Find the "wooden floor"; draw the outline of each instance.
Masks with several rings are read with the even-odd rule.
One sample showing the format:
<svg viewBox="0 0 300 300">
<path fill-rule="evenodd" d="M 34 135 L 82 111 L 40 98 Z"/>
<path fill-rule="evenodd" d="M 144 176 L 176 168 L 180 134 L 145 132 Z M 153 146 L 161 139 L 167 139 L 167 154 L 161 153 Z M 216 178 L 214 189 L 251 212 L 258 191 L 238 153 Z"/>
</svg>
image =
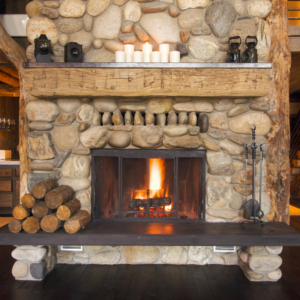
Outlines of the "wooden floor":
<svg viewBox="0 0 300 300">
<path fill-rule="evenodd" d="M 57 300 L 78 299 L 91 300 L 95 299 L 108 300 L 144 300 L 151 299 L 174 300 L 197 300 L 208 300 L 212 299 L 219 300 L 247 299 L 252 300 L 275 300 L 300 299 L 300 247 L 285 247 L 282 254 L 283 262 L 282 268 L 283 277 L 278 283 L 252 283 L 247 280 L 238 266 L 219 266 L 215 265 L 201 266 L 143 265 L 138 266 L 124 265 L 113 266 L 77 265 L 57 265 L 43 282 L 15 281 L 11 275 L 11 271 L 14 260 L 11 256 L 11 251 L 15 248 L 10 246 L 0 246 L 0 299 L 27 300 Z M 300 217 L 291 217 L 291 225 L 300 231 Z"/>
</svg>

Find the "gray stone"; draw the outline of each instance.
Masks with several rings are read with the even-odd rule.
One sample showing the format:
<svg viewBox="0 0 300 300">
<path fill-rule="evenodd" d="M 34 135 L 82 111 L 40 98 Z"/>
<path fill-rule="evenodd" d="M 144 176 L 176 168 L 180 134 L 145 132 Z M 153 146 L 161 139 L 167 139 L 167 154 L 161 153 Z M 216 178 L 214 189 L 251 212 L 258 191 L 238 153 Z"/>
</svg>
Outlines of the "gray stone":
<svg viewBox="0 0 300 300">
<path fill-rule="evenodd" d="M 229 204 L 229 207 L 236 210 L 241 210 L 243 208 L 244 204 L 244 200 L 240 194 L 236 194 L 236 192 L 232 197 Z"/>
<path fill-rule="evenodd" d="M 44 6 L 52 8 L 58 8 L 60 5 L 61 4 L 57 1 L 44 1 Z"/>
<path fill-rule="evenodd" d="M 209 118 L 207 114 L 200 114 L 199 121 L 200 132 L 202 133 L 206 133 L 208 131 L 209 127 Z"/>
<path fill-rule="evenodd" d="M 184 29 L 193 28 L 199 26 L 203 23 L 204 19 L 203 11 L 200 9 L 189 9 L 181 13 L 177 20 L 180 27 Z"/>
<path fill-rule="evenodd" d="M 188 127 L 184 126 L 167 126 L 163 128 L 163 133 L 170 137 L 173 137 L 182 136 L 188 133 Z"/>
<path fill-rule="evenodd" d="M 33 171 L 37 170 L 42 171 L 52 171 L 54 167 L 53 164 L 53 163 L 42 161 L 30 161 L 29 164 L 29 168 L 33 170 Z"/>
<path fill-rule="evenodd" d="M 227 134 L 223 132 L 218 130 L 212 130 L 214 129 L 210 130 L 207 134 L 211 137 L 217 140 L 224 140 L 227 136 Z"/>
<path fill-rule="evenodd" d="M 162 130 L 159 126 L 149 125 L 147 126 L 135 126 L 133 131 L 132 138 L 132 144 L 137 147 L 142 148 L 157 148 L 162 146 L 163 134 Z"/>
<path fill-rule="evenodd" d="M 76 193 L 76 199 L 78 199 L 80 201 L 82 209 L 83 208 L 90 208 L 91 206 L 91 192 L 88 190 L 83 190 Z M 96 246 L 88 246 L 91 247 L 96 247 Z M 86 245 L 85 248 L 87 247 Z"/>
<path fill-rule="evenodd" d="M 198 135 L 200 131 L 200 127 L 196 126 L 192 126 L 194 127 L 189 127 L 189 135 L 193 136 L 197 136 Z"/>
<path fill-rule="evenodd" d="M 150 39 L 149 35 L 141 28 L 139 26 L 135 26 L 134 29 L 134 31 L 140 42 L 148 42 Z"/>
<path fill-rule="evenodd" d="M 256 113 L 248 113 L 234 118 L 229 121 L 229 126 L 230 130 L 236 133 L 247 134 L 252 134 L 250 127 L 253 123 L 256 127 L 256 135 L 263 135 L 267 134 L 270 130 L 271 126 L 271 121 L 268 115 L 262 113 L 258 113 L 254 112 Z"/>
<path fill-rule="evenodd" d="M 61 33 L 70 34 L 80 31 L 83 27 L 83 23 L 81 19 L 71 18 L 60 18 L 56 23 L 57 28 Z"/>
<path fill-rule="evenodd" d="M 166 123 L 166 115 L 164 114 L 157 114 L 156 117 L 156 124 L 160 127 L 164 127 Z"/>
<path fill-rule="evenodd" d="M 84 62 L 115 62 L 115 55 L 109 51 L 108 51 L 104 49 L 93 49 L 86 53 L 84 57 Z"/>
<path fill-rule="evenodd" d="M 198 100 L 198 101 L 183 103 L 177 103 L 173 105 L 174 110 L 178 112 L 211 112 L 213 111 L 213 107 L 212 104 L 207 101 L 203 100 Z"/>
<path fill-rule="evenodd" d="M 133 28 L 133 22 L 129 21 L 125 21 L 127 22 L 123 22 L 121 29 L 122 32 L 124 33 L 128 33 L 132 32 Z M 136 32 L 137 36 L 139 35 Z"/>
<path fill-rule="evenodd" d="M 47 179 L 50 178 L 50 173 L 48 172 L 43 172 L 35 173 L 31 172 L 27 174 L 27 188 L 30 193 L 31 193 L 34 185 L 39 182 Z"/>
<path fill-rule="evenodd" d="M 122 252 L 122 256 L 126 264 L 151 264 L 156 263 L 159 257 L 159 250 L 154 246 L 124 246 Z"/>
<path fill-rule="evenodd" d="M 273 271 L 277 269 L 281 266 L 282 262 L 282 258 L 281 257 L 276 255 L 251 255 L 249 259 L 249 266 L 253 271 L 258 272 L 268 272 Z"/>
<path fill-rule="evenodd" d="M 109 6 L 102 14 L 95 19 L 93 29 L 93 34 L 94 38 L 107 39 L 114 39 L 118 37 L 121 26 L 122 20 L 122 13 L 121 9 L 117 6 L 113 5 L 114 6 Z"/>
<path fill-rule="evenodd" d="M 232 155 L 240 155 L 244 153 L 244 148 L 234 143 L 227 140 L 226 140 L 219 142 L 219 145 L 227 154 Z"/>
<path fill-rule="evenodd" d="M 101 98 L 97 98 L 93 100 L 93 104 L 97 111 L 102 112 L 112 112 L 118 109 L 118 104 L 116 100 L 112 99 Z"/>
<path fill-rule="evenodd" d="M 151 3 L 147 3 L 142 5 L 141 9 L 143 13 L 154 13 L 161 12 L 165 11 L 168 7 L 168 5 L 167 3 L 157 2 L 153 2 Z"/>
<path fill-rule="evenodd" d="M 88 52 L 91 49 L 93 41 L 93 35 L 88 32 L 80 31 L 82 32 L 77 32 L 72 34 L 70 37 L 70 38 L 69 42 L 75 42 L 81 45 L 82 45 L 82 53 L 84 54 Z"/>
<path fill-rule="evenodd" d="M 52 138 L 49 132 L 40 132 L 36 131 L 38 132 L 32 132 L 28 134 L 27 145 L 27 152 L 28 158 L 32 159 L 43 160 L 50 159 L 54 158 L 57 154 L 57 153 L 54 147 Z"/>
<path fill-rule="evenodd" d="M 194 136 L 186 136 L 188 137 L 183 137 L 171 138 L 163 141 L 163 145 L 167 148 L 175 149 L 179 148 L 186 149 L 195 149 L 200 147 L 201 146 L 201 142 L 199 141 L 198 137 Z"/>
<path fill-rule="evenodd" d="M 17 248 L 12 251 L 12 257 L 17 260 L 26 260 L 32 262 L 39 262 L 44 259 L 47 255 L 47 248 L 43 247 L 39 248 L 37 247 L 34 249 L 23 249 Z"/>
<path fill-rule="evenodd" d="M 242 105 L 238 105 L 240 106 L 236 106 L 232 108 L 227 112 L 227 116 L 230 118 L 235 117 L 241 114 L 248 112 L 249 110 L 248 106 Z"/>
<path fill-rule="evenodd" d="M 80 140 L 83 146 L 87 148 L 102 148 L 106 145 L 108 132 L 106 128 L 100 126 L 97 126 L 90 128 L 84 132 L 80 135 Z"/>
<path fill-rule="evenodd" d="M 236 14 L 234 7 L 228 2 L 224 1 L 216 1 L 211 4 L 207 9 L 205 15 L 205 20 L 208 25 L 209 25 L 215 36 L 220 38 L 225 37 L 228 35 L 233 24 L 235 22 Z"/>
<path fill-rule="evenodd" d="M 126 104 L 121 104 L 119 107 L 120 111 L 129 111 L 134 112 L 138 111 L 141 112 L 145 112 L 147 110 L 147 106 L 146 104 L 130 103 L 124 103 Z"/>
<path fill-rule="evenodd" d="M 59 107 L 59 108 L 63 110 L 64 112 L 69 113 L 73 111 L 78 109 L 80 107 L 81 103 L 79 99 L 73 98 L 75 99 L 58 99 L 57 104 Z"/>
<path fill-rule="evenodd" d="M 230 184 L 227 183 L 223 180 L 219 178 L 212 177 L 210 176 L 207 181 L 206 188 L 207 200 L 208 206 L 213 207 L 225 207 L 229 202 L 232 196 L 232 190 Z"/>
<path fill-rule="evenodd" d="M 64 0 L 61 4 L 59 9 L 58 11 L 61 16 L 67 18 L 79 18 L 83 16 L 86 10 L 86 5 L 83 1 L 79 0 Z"/>
<path fill-rule="evenodd" d="M 92 264 L 111 265 L 118 264 L 118 263 L 120 260 L 121 256 L 120 251 L 116 250 L 106 250 L 108 251 L 104 251 L 96 253 L 92 256 L 91 261 Z"/>
<path fill-rule="evenodd" d="M 33 278 L 38 279 L 44 279 L 44 278 L 47 274 L 47 272 L 46 263 L 42 261 L 43 262 L 36 263 L 32 263 L 30 266 L 30 273 Z"/>
<path fill-rule="evenodd" d="M 171 6 L 170 4 L 168 11 L 171 17 L 175 18 L 179 16 L 180 15 L 180 11 L 177 6 L 176 6 L 172 4 Z"/>
<path fill-rule="evenodd" d="M 283 249 L 283 247 L 281 246 L 265 246 L 265 250 L 270 254 L 273 255 L 277 255 L 281 254 L 281 253 Z"/>
<path fill-rule="evenodd" d="M 43 7 L 43 3 L 42 3 L 38 1 L 32 1 L 27 4 L 25 9 L 26 13 L 27 14 L 29 18 L 31 18 L 40 14 Z"/>
<path fill-rule="evenodd" d="M 231 99 L 215 99 L 217 100 L 213 100 L 213 105 L 215 109 L 216 110 L 221 112 L 222 111 L 226 111 L 232 107 L 233 105 L 233 100 Z"/>
<path fill-rule="evenodd" d="M 75 252 L 74 258 L 74 262 L 81 264 L 88 264 L 89 260 L 89 254 L 84 252 L 77 252 L 76 254 Z"/>
<path fill-rule="evenodd" d="M 139 21 L 141 17 L 141 9 L 139 3 L 135 1 L 128 1 L 123 8 L 123 17 L 124 21 L 130 21 L 135 22 L 135 23 Z"/>
<path fill-rule="evenodd" d="M 206 135 L 204 134 L 200 134 L 201 141 L 203 146 L 207 149 L 214 151 L 220 151 L 220 149 L 219 145 L 215 143 L 215 142 Z"/>
<path fill-rule="evenodd" d="M 272 6 L 272 2 L 270 2 L 266 0 L 267 1 L 247 1 L 247 10 L 249 15 L 253 17 L 258 17 L 264 19 L 270 13 Z"/>
<path fill-rule="evenodd" d="M 282 277 L 282 273 L 280 269 L 278 269 L 273 271 L 272 271 L 267 274 L 268 278 L 273 281 L 277 281 Z"/>
<path fill-rule="evenodd" d="M 268 103 L 264 102 L 254 102 L 250 104 L 250 109 L 258 111 L 268 111 L 270 109 L 270 105 Z"/>
<path fill-rule="evenodd" d="M 98 39 L 94 39 L 93 41 L 93 45 L 95 49 L 99 49 L 103 47 L 104 43 L 102 40 Z M 96 57 L 101 56 L 102 55 L 98 53 L 100 52 L 96 52 L 98 54 L 93 56 L 92 58 L 92 55 L 89 59 L 93 60 L 95 59 L 96 61 Z M 104 60 L 105 56 L 104 54 L 102 60 L 103 58 Z M 95 54 L 95 52 L 93 53 Z M 112 61 L 112 58 L 111 59 Z"/>
<path fill-rule="evenodd" d="M 140 20 L 140 24 L 143 29 L 150 35 L 157 44 L 168 43 L 176 43 L 180 42 L 179 32 L 179 28 L 176 20 L 169 16 L 168 14 L 161 12 L 162 13 L 144 14 Z"/>
<path fill-rule="evenodd" d="M 55 120 L 59 114 L 59 110 L 56 104 L 50 101 L 38 100 L 34 101 L 32 101 L 27 104 L 26 109 L 27 116 L 29 121 L 34 121 L 51 122 Z"/>
<path fill-rule="evenodd" d="M 226 115 L 222 113 L 213 113 L 210 115 L 209 122 L 210 126 L 217 129 L 226 131 L 227 129 L 228 131 L 228 123 Z"/>
<path fill-rule="evenodd" d="M 114 112 L 112 116 L 112 121 L 114 125 L 123 125 L 124 123 L 123 117 L 120 111 L 118 110 Z"/>
<path fill-rule="evenodd" d="M 82 19 L 83 23 L 84 30 L 88 32 L 91 32 L 93 25 L 93 19 L 91 15 L 87 14 L 85 14 Z"/>
<path fill-rule="evenodd" d="M 189 257 L 190 261 L 194 264 L 200 265 L 204 265 L 208 263 L 211 259 L 213 256 L 213 247 L 211 246 L 193 246 L 189 247 Z"/>
<path fill-rule="evenodd" d="M 187 251 L 184 247 L 180 246 L 169 246 L 171 247 L 167 247 L 162 250 L 161 259 L 162 263 L 167 264 L 178 265 L 182 265 L 187 264 L 188 259 L 188 255 Z"/>
<path fill-rule="evenodd" d="M 219 48 L 218 42 L 216 38 L 212 36 L 197 36 L 199 37 L 194 37 L 190 39 L 188 43 L 188 47 L 189 51 L 193 58 L 197 59 L 203 62 L 205 62 L 211 60 L 215 55 L 218 52 Z"/>
<path fill-rule="evenodd" d="M 163 114 L 168 112 L 172 109 L 173 101 L 171 98 L 153 98 L 148 100 L 148 108 L 152 113 L 157 114 Z"/>
<path fill-rule="evenodd" d="M 235 173 L 235 169 L 230 165 L 228 166 L 210 166 L 208 169 L 208 173 L 212 175 L 223 176 L 233 175 Z"/>
<path fill-rule="evenodd" d="M 77 147 L 79 143 L 79 137 L 78 128 L 75 124 L 70 126 L 56 127 L 53 132 L 53 137 L 54 143 L 57 149 L 60 151 L 70 150 Z"/>
<path fill-rule="evenodd" d="M 79 155 L 90 155 L 90 149 L 84 148 L 80 148 L 78 149 L 72 149 L 72 154 Z"/>
<path fill-rule="evenodd" d="M 102 124 L 105 125 L 110 125 L 112 124 L 111 117 L 111 113 L 107 112 L 105 112 L 102 117 Z"/>
<path fill-rule="evenodd" d="M 73 114 L 65 113 L 61 113 L 57 118 L 55 121 L 55 125 L 58 126 L 63 126 L 70 125 L 75 119 L 75 115 Z"/>
<path fill-rule="evenodd" d="M 148 125 L 155 124 L 155 118 L 154 114 L 150 113 L 146 113 L 145 118 L 145 124 Z"/>
<path fill-rule="evenodd" d="M 88 104 L 84 104 L 82 105 L 81 105 L 76 114 L 76 121 L 79 122 L 87 122 L 91 121 L 93 116 L 94 110 L 92 106 Z"/>
<path fill-rule="evenodd" d="M 41 10 L 41 14 L 45 17 L 51 19 L 57 19 L 59 15 L 58 16 L 58 12 L 54 9 L 46 7 L 43 7 Z"/>
<path fill-rule="evenodd" d="M 58 156 L 56 158 L 53 163 L 54 167 L 57 168 L 61 168 L 61 167 L 64 163 L 69 157 L 71 155 L 71 151 L 66 151 L 64 152 Z"/>
<path fill-rule="evenodd" d="M 232 210 L 227 208 L 208 208 L 207 210 L 206 208 L 206 213 L 211 216 L 218 218 L 226 219 L 227 220 L 231 220 L 238 217 L 239 215 L 239 214 L 236 210 Z"/>
<path fill-rule="evenodd" d="M 130 33 L 126 34 L 123 34 L 119 35 L 119 40 L 124 44 L 135 44 L 137 40 L 136 36 L 134 34 Z"/>
<path fill-rule="evenodd" d="M 90 161 L 89 157 L 76 155 L 77 156 L 72 156 L 67 159 L 64 163 L 61 169 L 62 175 L 67 178 L 81 178 L 88 177 L 90 173 Z"/>
<path fill-rule="evenodd" d="M 109 129 L 111 131 L 120 131 L 131 132 L 133 130 L 133 126 L 131 125 L 113 125 L 115 126 L 110 126 Z"/>
<path fill-rule="evenodd" d="M 255 255 L 261 253 L 264 249 L 264 247 L 262 246 L 247 246 L 249 247 L 244 247 L 243 250 L 247 253 L 251 255 Z"/>
<path fill-rule="evenodd" d="M 177 125 L 177 115 L 173 110 L 168 113 L 167 122 L 169 126 L 172 125 Z"/>
<path fill-rule="evenodd" d="M 46 32 L 47 34 L 47 38 L 52 41 L 53 46 L 58 40 L 58 33 L 55 25 L 52 20 L 49 19 L 44 17 L 32 17 L 28 22 L 26 28 L 26 33 L 27 37 L 30 42 L 30 43 L 34 44 L 34 39 L 42 34 Z"/>
<path fill-rule="evenodd" d="M 233 134 L 229 134 L 228 136 L 228 140 L 232 141 L 241 146 L 244 146 L 246 144 L 246 140 L 241 135 Z"/>
<path fill-rule="evenodd" d="M 105 41 L 104 47 L 106 50 L 111 52 L 114 53 L 117 51 L 124 51 L 124 45 L 122 43 L 115 41 L 107 41 L 106 43 Z"/>
<path fill-rule="evenodd" d="M 177 43 L 176 46 L 176 51 L 179 51 L 180 53 L 180 57 L 183 57 L 188 55 L 189 53 L 188 54 L 188 50 L 186 46 L 186 45 L 179 43 Z"/>
<path fill-rule="evenodd" d="M 240 259 L 238 263 L 239 267 L 240 266 L 244 273 L 247 278 L 251 281 L 261 281 L 263 279 L 264 275 L 260 273 L 257 273 L 253 271 L 249 268 L 248 264 L 245 263 Z"/>
<path fill-rule="evenodd" d="M 223 152 L 222 151 L 218 152 L 212 151 L 207 151 L 206 155 L 208 164 L 210 166 L 219 166 L 230 165 L 232 161 L 231 157 Z"/>
<path fill-rule="evenodd" d="M 58 265 L 59 264 L 66 264 L 70 263 L 73 260 L 74 254 L 73 252 L 58 251 L 56 255 Z"/>
<path fill-rule="evenodd" d="M 69 185 L 75 192 L 87 189 L 88 188 L 91 186 L 91 182 L 90 180 L 85 178 L 81 179 L 73 179 L 63 178 L 59 180 L 58 181 L 59 186 L 64 185 Z"/>
<path fill-rule="evenodd" d="M 110 3 L 110 0 L 89 0 L 89 1 L 87 5 L 87 13 L 92 16 L 95 17 L 99 15 L 105 11 L 108 7 Z"/>
<path fill-rule="evenodd" d="M 29 269 L 28 270 L 28 265 L 24 262 L 20 261 L 16 261 L 13 266 L 12 271 L 12 275 L 16 278 L 21 278 L 25 277 L 28 273 Z"/>
<path fill-rule="evenodd" d="M 119 131 L 117 132 L 115 132 L 109 135 L 108 142 L 109 145 L 116 148 L 125 148 L 130 145 L 131 139 L 131 138 L 129 134 L 125 132 Z"/>
<path fill-rule="evenodd" d="M 247 192 L 246 189 L 245 185 L 234 185 L 233 187 L 235 191 L 239 193 L 244 196 L 249 195 L 253 194 L 252 193 L 252 189 L 249 185 L 247 188 Z"/>
</svg>

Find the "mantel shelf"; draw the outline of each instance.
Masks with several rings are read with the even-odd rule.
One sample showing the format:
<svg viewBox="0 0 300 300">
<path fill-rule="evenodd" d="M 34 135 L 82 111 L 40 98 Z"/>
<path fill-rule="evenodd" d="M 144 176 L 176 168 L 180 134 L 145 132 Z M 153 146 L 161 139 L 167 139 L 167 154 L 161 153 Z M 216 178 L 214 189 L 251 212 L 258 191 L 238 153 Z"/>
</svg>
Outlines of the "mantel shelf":
<svg viewBox="0 0 300 300">
<path fill-rule="evenodd" d="M 271 90 L 271 79 L 272 65 L 268 63 L 245 64 L 215 63 L 23 63 L 24 73 L 24 85 L 26 92 L 33 96 L 45 98 L 70 97 L 99 97 L 103 96 L 120 97 L 157 97 L 161 96 L 178 97 L 258 97 L 266 95 Z"/>
</svg>

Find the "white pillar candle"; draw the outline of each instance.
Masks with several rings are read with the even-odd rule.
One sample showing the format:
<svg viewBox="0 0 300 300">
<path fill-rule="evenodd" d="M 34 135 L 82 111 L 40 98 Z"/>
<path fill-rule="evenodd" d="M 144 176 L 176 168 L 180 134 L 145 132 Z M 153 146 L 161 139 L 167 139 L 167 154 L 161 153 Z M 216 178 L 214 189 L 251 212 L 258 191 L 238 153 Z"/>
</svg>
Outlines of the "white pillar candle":
<svg viewBox="0 0 300 300">
<path fill-rule="evenodd" d="M 143 62 L 143 55 L 142 51 L 134 51 L 133 54 L 133 62 Z"/>
<path fill-rule="evenodd" d="M 160 62 L 160 52 L 158 51 L 153 51 L 151 54 L 151 62 L 154 63 Z"/>
<path fill-rule="evenodd" d="M 142 47 L 142 51 L 145 52 L 150 52 L 151 54 L 152 50 L 152 44 L 146 43 L 147 44 L 143 44 Z"/>
<path fill-rule="evenodd" d="M 127 43 L 124 47 L 125 53 L 125 61 L 128 62 L 132 62 L 133 60 L 134 45 L 128 44 Z"/>
<path fill-rule="evenodd" d="M 161 54 L 161 62 L 169 62 L 169 56 L 170 48 L 169 44 L 162 44 L 160 45 L 159 46 L 159 50 Z"/>
<path fill-rule="evenodd" d="M 171 51 L 170 54 L 170 62 L 173 63 L 179 63 L 180 61 L 180 52 L 178 51 Z"/>
<path fill-rule="evenodd" d="M 151 61 L 152 45 L 147 43 L 145 45 L 144 43 L 142 47 L 143 53 L 143 62 L 149 62 Z"/>
<path fill-rule="evenodd" d="M 125 62 L 125 52 L 123 51 L 116 51 L 115 54 L 115 62 Z"/>
</svg>

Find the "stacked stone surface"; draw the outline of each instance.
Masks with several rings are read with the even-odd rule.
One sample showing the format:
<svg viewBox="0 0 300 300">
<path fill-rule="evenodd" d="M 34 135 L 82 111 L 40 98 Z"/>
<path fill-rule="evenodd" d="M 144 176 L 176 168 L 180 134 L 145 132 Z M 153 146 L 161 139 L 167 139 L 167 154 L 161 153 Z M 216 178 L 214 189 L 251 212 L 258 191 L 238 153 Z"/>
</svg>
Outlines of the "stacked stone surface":
<svg viewBox="0 0 300 300">
<path fill-rule="evenodd" d="M 266 0 L 244 1 L 239 0 L 231 1 L 221 0 L 217 1 L 201 0 L 194 1 L 190 0 L 165 1 L 161 2 L 155 1 L 120 1 L 94 0 L 85 1 L 79 0 L 47 1 L 35 1 L 29 3 L 25 9 L 30 19 L 27 28 L 27 37 L 31 43 L 42 33 L 46 33 L 52 44 L 52 61 L 63 62 L 63 47 L 69 42 L 76 42 L 83 45 L 84 61 L 89 62 L 114 62 L 114 51 L 123 50 L 123 44 L 134 44 L 136 50 L 140 50 L 143 43 L 148 42 L 152 44 L 154 50 L 158 50 L 158 45 L 162 43 L 169 43 L 172 49 L 186 49 L 185 54 L 181 56 L 181 62 L 225 62 L 227 47 L 228 37 L 239 35 L 242 39 L 241 50 L 245 49 L 245 37 L 256 35 L 258 39 L 257 49 L 259 61 L 267 61 L 271 42 L 269 25 L 264 20 L 271 11 L 272 3 Z M 27 48 L 27 56 L 29 61 L 35 61 L 33 45 Z"/>
</svg>

